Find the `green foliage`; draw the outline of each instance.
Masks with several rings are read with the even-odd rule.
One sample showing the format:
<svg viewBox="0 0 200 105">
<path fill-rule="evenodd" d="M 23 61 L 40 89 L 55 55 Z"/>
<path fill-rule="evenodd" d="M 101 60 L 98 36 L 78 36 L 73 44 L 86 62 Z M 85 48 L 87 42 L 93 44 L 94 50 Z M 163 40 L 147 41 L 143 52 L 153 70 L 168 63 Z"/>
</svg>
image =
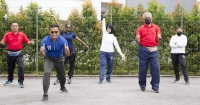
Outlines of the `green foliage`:
<svg viewBox="0 0 200 105">
<path fill-rule="evenodd" d="M 138 45 L 135 41 L 135 33 L 138 27 L 144 24 L 142 16 L 145 11 L 150 11 L 153 15 L 153 23 L 157 24 L 160 27 L 162 35 L 162 40 L 159 44 L 159 51 L 160 55 L 159 58 L 160 62 L 161 74 L 173 74 L 173 69 L 171 61 L 169 43 L 171 36 L 175 34 L 175 30 L 177 26 L 183 26 L 183 33 L 188 37 L 188 43 L 186 48 L 187 68 L 190 75 L 200 75 L 199 68 L 200 58 L 199 54 L 200 40 L 200 13 L 198 4 L 194 4 L 192 12 L 188 13 L 178 2 L 175 7 L 173 12 L 166 14 L 164 5 L 160 5 L 156 0 L 152 0 L 147 4 L 149 5 L 147 9 L 144 9 L 143 5 L 139 4 L 137 8 L 124 6 L 125 7 L 121 7 L 121 4 L 116 1 L 118 0 L 113 0 L 109 3 L 108 10 L 108 15 L 106 19 L 107 24 L 113 24 L 115 28 L 115 35 L 117 38 L 122 51 L 127 57 L 126 61 L 121 61 L 121 58 L 115 50 L 115 58 L 113 70 L 113 74 L 138 74 L 138 59 L 137 55 Z M 72 28 L 74 33 L 90 47 L 89 55 L 85 53 L 86 49 L 84 45 L 79 42 L 75 40 L 74 43 L 76 47 L 77 53 L 76 63 L 75 70 L 75 74 L 86 74 L 97 75 L 99 72 L 99 54 L 102 37 L 101 32 L 102 25 L 101 21 L 98 21 L 96 17 L 96 12 L 92 4 L 91 0 L 86 0 L 83 6 L 81 13 L 76 9 L 72 10 L 69 16 L 65 21 L 72 24 Z M 54 23 L 54 20 L 48 15 L 54 14 L 58 20 L 59 19 L 59 15 L 55 13 L 55 11 L 51 9 L 48 11 L 43 11 L 37 4 L 32 2 L 25 8 L 19 7 L 20 12 L 15 14 L 8 11 L 7 5 L 4 0 L 0 0 L 0 17 L 1 27 L 0 33 L 3 35 L 10 30 L 10 22 L 16 20 L 19 24 L 20 30 L 27 34 L 30 39 L 36 39 L 36 26 L 40 30 L 38 31 L 39 37 L 38 44 L 40 44 L 42 38 L 48 35 L 48 31 L 49 25 Z M 36 46 L 32 46 L 24 45 L 25 62 L 25 74 L 33 74 L 37 73 L 35 66 Z M 6 73 L 7 69 L 6 58 L 6 53 L 5 46 L 1 46 L 0 50 L 2 53 L 2 58 L 0 61 L 0 67 L 1 65 L 0 73 L 2 74 Z M 43 59 L 39 58 L 39 69 L 38 73 L 41 74 L 43 73 Z M 38 27 L 36 21 L 36 20 L 38 17 Z M 68 65 L 66 70 L 67 72 L 69 67 Z M 62 25 L 62 26 L 64 30 L 64 26 Z"/>
</svg>

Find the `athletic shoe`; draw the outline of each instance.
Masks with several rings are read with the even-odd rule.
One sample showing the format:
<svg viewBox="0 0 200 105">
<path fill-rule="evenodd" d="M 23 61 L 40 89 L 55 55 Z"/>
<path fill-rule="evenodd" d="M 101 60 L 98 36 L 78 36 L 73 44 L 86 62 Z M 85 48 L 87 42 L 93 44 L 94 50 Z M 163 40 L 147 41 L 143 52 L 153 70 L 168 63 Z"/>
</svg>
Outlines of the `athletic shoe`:
<svg viewBox="0 0 200 105">
<path fill-rule="evenodd" d="M 159 90 L 157 89 L 152 89 L 153 92 L 158 93 L 159 93 Z"/>
<path fill-rule="evenodd" d="M 173 83 L 176 83 L 181 81 L 179 79 L 175 79 Z"/>
<path fill-rule="evenodd" d="M 103 80 L 100 80 L 98 83 L 100 86 L 103 82 Z"/>
<path fill-rule="evenodd" d="M 141 87 L 141 90 L 144 91 L 145 91 L 145 87 Z"/>
<path fill-rule="evenodd" d="M 64 86 L 60 88 L 61 92 L 65 92 L 68 93 L 68 90 L 64 87 L 66 86 Z"/>
<path fill-rule="evenodd" d="M 187 80 L 185 81 L 187 85 L 189 85 L 189 81 Z"/>
<path fill-rule="evenodd" d="M 56 81 L 52 84 L 57 85 L 59 83 L 60 83 L 58 79 L 56 79 Z"/>
<path fill-rule="evenodd" d="M 19 83 L 18 81 L 18 85 L 20 88 L 24 88 L 24 87 L 23 83 Z"/>
<path fill-rule="evenodd" d="M 68 84 L 71 84 L 72 82 L 70 78 L 68 80 Z"/>
<path fill-rule="evenodd" d="M 8 81 L 4 83 L 4 86 L 10 85 L 14 83 L 12 81 Z"/>
<path fill-rule="evenodd" d="M 48 101 L 48 94 L 44 94 L 43 97 L 42 101 Z"/>
<path fill-rule="evenodd" d="M 108 83 L 111 83 L 111 80 L 110 79 L 106 79 Z"/>
</svg>

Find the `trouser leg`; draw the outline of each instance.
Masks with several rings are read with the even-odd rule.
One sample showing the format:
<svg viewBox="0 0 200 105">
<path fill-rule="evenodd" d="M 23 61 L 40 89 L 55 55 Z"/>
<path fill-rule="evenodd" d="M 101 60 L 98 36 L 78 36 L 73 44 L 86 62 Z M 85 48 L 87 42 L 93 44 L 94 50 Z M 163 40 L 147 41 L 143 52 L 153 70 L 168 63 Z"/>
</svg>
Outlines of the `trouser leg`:
<svg viewBox="0 0 200 105">
<path fill-rule="evenodd" d="M 58 77 L 59 77 L 60 85 L 62 88 L 65 84 L 66 80 L 65 74 L 66 75 L 65 71 L 64 62 L 64 56 L 62 56 L 62 57 L 54 59 L 54 66 L 57 72 Z"/>
<path fill-rule="evenodd" d="M 53 66 L 53 61 L 49 58 L 45 58 L 44 63 L 44 68 L 43 81 L 43 87 L 44 93 L 48 93 L 48 91 L 50 83 L 50 77 Z"/>
<path fill-rule="evenodd" d="M 138 53 L 139 61 L 139 78 L 138 76 L 139 80 L 139 84 L 141 88 L 146 87 L 146 78 L 148 65 L 149 55 L 149 51 L 144 47 L 140 46 L 139 49 Z"/>
<path fill-rule="evenodd" d="M 178 59 L 178 55 L 176 54 L 171 54 L 172 62 L 174 70 L 175 76 L 177 80 L 180 80 L 179 70 L 179 66 L 178 61 L 179 63 Z"/>
<path fill-rule="evenodd" d="M 104 77 L 104 74 L 106 66 L 107 61 L 106 58 L 106 52 L 102 52 L 101 50 L 100 55 L 100 72 L 99 77 L 100 81 L 103 81 Z"/>
<path fill-rule="evenodd" d="M 11 81 L 14 79 L 13 73 L 15 68 L 15 57 L 11 56 L 10 57 L 7 53 L 7 58 L 8 72 L 8 80 Z"/>
<path fill-rule="evenodd" d="M 108 69 L 106 73 L 107 77 L 107 79 L 111 79 L 110 78 L 112 74 L 113 65 L 114 57 L 114 52 L 109 52 L 106 54 L 107 58 L 106 56 L 107 59 Z"/>
<path fill-rule="evenodd" d="M 76 53 L 75 52 L 73 53 L 72 54 L 69 58 L 69 62 L 70 68 L 68 74 L 69 78 L 73 77 L 74 71 L 74 67 L 75 63 Z"/>
<path fill-rule="evenodd" d="M 23 53 L 19 54 L 19 55 L 16 59 L 16 63 L 18 66 L 18 81 L 19 83 L 23 83 L 24 79 L 24 64 Z"/>
<path fill-rule="evenodd" d="M 180 66 L 181 67 L 184 78 L 185 81 L 189 80 L 188 79 L 188 72 L 186 68 L 186 59 L 184 54 L 180 54 L 178 57 L 178 59 Z"/>
<path fill-rule="evenodd" d="M 159 89 L 160 75 L 160 70 L 159 63 L 158 54 L 159 56 L 158 51 L 154 51 L 156 52 L 152 52 L 150 56 L 150 70 L 152 78 L 151 83 L 153 89 Z"/>
</svg>

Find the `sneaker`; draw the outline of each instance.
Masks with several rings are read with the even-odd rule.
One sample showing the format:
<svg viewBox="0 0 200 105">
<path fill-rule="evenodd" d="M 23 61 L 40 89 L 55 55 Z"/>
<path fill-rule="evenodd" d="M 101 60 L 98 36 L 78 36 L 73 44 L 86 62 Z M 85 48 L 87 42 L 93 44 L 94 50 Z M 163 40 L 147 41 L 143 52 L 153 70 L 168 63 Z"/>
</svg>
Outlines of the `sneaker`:
<svg viewBox="0 0 200 105">
<path fill-rule="evenodd" d="M 103 82 L 103 80 L 100 80 L 98 83 L 100 86 Z"/>
<path fill-rule="evenodd" d="M 159 93 L 159 90 L 157 89 L 152 89 L 153 92 L 158 93 Z"/>
<path fill-rule="evenodd" d="M 12 81 L 8 81 L 4 83 L 4 86 L 10 85 L 14 83 Z"/>
<path fill-rule="evenodd" d="M 189 81 L 187 81 L 189 80 L 185 81 L 187 85 L 189 85 Z"/>
<path fill-rule="evenodd" d="M 56 81 L 52 84 L 57 85 L 59 83 L 60 83 L 58 79 L 56 79 Z"/>
<path fill-rule="evenodd" d="M 173 83 L 176 83 L 181 81 L 179 79 L 175 79 Z"/>
<path fill-rule="evenodd" d="M 48 101 L 48 94 L 44 94 L 43 97 L 42 101 Z"/>
<path fill-rule="evenodd" d="M 111 80 L 110 79 L 106 79 L 108 83 L 111 83 Z"/>
<path fill-rule="evenodd" d="M 24 87 L 23 83 L 19 83 L 18 81 L 18 85 L 20 88 L 24 88 Z"/>
<path fill-rule="evenodd" d="M 65 92 L 68 93 L 68 90 L 64 87 L 66 86 L 60 88 L 61 92 Z"/>
<path fill-rule="evenodd" d="M 68 84 L 71 84 L 72 82 L 70 78 L 68 80 Z"/>
<path fill-rule="evenodd" d="M 141 90 L 144 91 L 145 91 L 145 87 L 141 87 Z"/>
</svg>

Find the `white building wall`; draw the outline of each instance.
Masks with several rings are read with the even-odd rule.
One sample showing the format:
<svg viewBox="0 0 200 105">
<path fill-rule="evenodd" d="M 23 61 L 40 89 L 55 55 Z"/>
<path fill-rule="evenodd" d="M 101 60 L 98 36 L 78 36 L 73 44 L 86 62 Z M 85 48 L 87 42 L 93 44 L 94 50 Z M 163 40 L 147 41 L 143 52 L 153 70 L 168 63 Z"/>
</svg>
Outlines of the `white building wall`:
<svg viewBox="0 0 200 105">
<path fill-rule="evenodd" d="M 56 11 L 56 12 L 60 14 L 60 19 L 65 20 L 66 20 L 69 15 L 74 8 L 78 9 L 80 12 L 81 13 L 82 8 L 82 4 L 86 1 L 84 0 L 5 0 L 8 5 L 9 11 L 14 12 L 14 13 L 19 12 L 19 7 L 21 6 L 25 8 L 31 3 L 29 2 L 34 2 L 38 4 L 38 5 L 42 7 L 43 10 L 49 10 L 51 8 Z M 95 11 L 96 9 L 97 15 L 97 19 L 100 20 L 101 18 L 101 11 L 102 9 L 101 2 L 105 2 L 108 3 L 112 1 L 113 0 L 91 0 L 93 4 Z M 119 0 L 117 1 L 124 5 L 126 2 L 126 0 Z"/>
</svg>

